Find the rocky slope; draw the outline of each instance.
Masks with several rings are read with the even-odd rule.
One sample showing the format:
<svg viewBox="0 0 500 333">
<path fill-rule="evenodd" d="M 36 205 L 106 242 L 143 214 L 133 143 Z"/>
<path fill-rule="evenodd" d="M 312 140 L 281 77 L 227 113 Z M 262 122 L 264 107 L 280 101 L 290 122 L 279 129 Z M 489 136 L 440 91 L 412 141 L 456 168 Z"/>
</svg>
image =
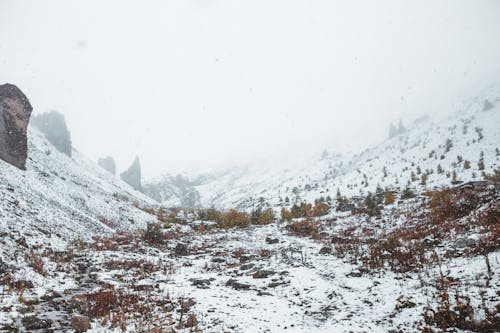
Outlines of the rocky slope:
<svg viewBox="0 0 500 333">
<path fill-rule="evenodd" d="M 3 261 L 14 258 L 16 246 L 9 246 L 23 239 L 29 244 L 42 243 L 65 244 L 76 238 L 89 239 L 92 235 L 109 233 L 118 230 L 131 230 L 143 227 L 148 223 L 155 220 L 151 215 L 134 206 L 155 206 L 153 200 L 135 191 L 129 186 L 100 168 L 74 149 L 72 158 L 61 153 L 45 139 L 44 135 L 34 128 L 29 128 L 28 157 L 26 171 L 19 170 L 0 160 L 0 234 L 4 235 L 1 239 L 0 253 Z"/>
</svg>

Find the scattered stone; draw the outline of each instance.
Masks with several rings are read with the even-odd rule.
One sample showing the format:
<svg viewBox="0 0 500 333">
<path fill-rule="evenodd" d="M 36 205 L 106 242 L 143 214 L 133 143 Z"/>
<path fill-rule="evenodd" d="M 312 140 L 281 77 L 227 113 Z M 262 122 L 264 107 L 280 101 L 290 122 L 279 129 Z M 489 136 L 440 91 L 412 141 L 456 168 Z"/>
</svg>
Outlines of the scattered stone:
<svg viewBox="0 0 500 333">
<path fill-rule="evenodd" d="M 256 272 L 251 276 L 255 279 L 262 279 L 267 278 L 272 275 L 276 274 L 276 272 L 275 271 L 267 270 L 260 270 Z"/>
<path fill-rule="evenodd" d="M 475 240 L 474 240 L 470 238 L 459 238 L 453 243 L 453 247 L 456 248 L 463 248 L 472 246 L 475 244 Z"/>
<path fill-rule="evenodd" d="M 242 262 L 242 264 L 256 259 L 258 257 L 255 255 L 244 255 L 239 258 L 241 264 Z"/>
<path fill-rule="evenodd" d="M 7 264 L 3 262 L 1 258 L 0 259 L 0 274 L 3 274 L 7 272 L 9 267 L 8 266 Z"/>
<path fill-rule="evenodd" d="M 160 287 L 158 285 L 154 285 L 150 283 L 138 283 L 132 286 L 135 291 L 148 291 L 153 290 L 156 286 L 156 288 Z"/>
<path fill-rule="evenodd" d="M 229 279 L 226 283 L 226 286 L 230 286 L 235 289 L 238 290 L 249 290 L 251 286 L 249 284 L 241 283 L 233 279 Z"/>
<path fill-rule="evenodd" d="M 320 249 L 319 254 L 323 254 L 321 255 L 327 254 L 331 254 L 332 252 L 332 248 L 328 246 L 325 246 Z"/>
<path fill-rule="evenodd" d="M 438 240 L 431 238 L 425 238 L 423 241 L 424 245 L 428 248 L 430 248 L 439 245 L 439 240 Z"/>
<path fill-rule="evenodd" d="M 211 260 L 214 263 L 225 263 L 226 260 L 224 258 L 216 257 Z"/>
<path fill-rule="evenodd" d="M 178 243 L 175 248 L 174 251 L 174 253 L 178 256 L 186 256 L 190 254 L 188 249 L 187 245 L 186 245 L 182 243 Z"/>
<path fill-rule="evenodd" d="M 243 270 L 247 270 L 251 269 L 256 265 L 252 263 L 249 263 L 241 265 L 240 269 Z"/>
<path fill-rule="evenodd" d="M 87 316 L 74 315 L 71 320 L 71 325 L 72 329 L 79 333 L 82 332 L 86 332 L 91 327 L 90 320 Z"/>
<path fill-rule="evenodd" d="M 10 84 L 0 85 L 0 159 L 22 170 L 26 170 L 26 162 L 28 150 L 27 143 L 27 129 L 32 110 L 32 107 L 28 99 L 20 89 L 14 85 Z"/>
<path fill-rule="evenodd" d="M 279 243 L 279 239 L 277 238 L 266 237 L 265 242 L 268 244 L 275 244 Z"/>
<path fill-rule="evenodd" d="M 267 287 L 270 288 L 275 288 L 279 286 L 289 284 L 289 282 L 285 281 L 277 281 L 269 283 Z"/>
<path fill-rule="evenodd" d="M 22 323 L 24 327 L 28 330 L 34 330 L 47 329 L 51 327 L 53 322 L 51 319 L 43 319 L 39 318 L 36 316 L 28 316 L 23 318 L 22 319 Z"/>
<path fill-rule="evenodd" d="M 58 298 L 62 296 L 61 294 L 56 291 L 53 290 L 49 292 L 42 296 L 42 300 L 47 302 L 53 300 L 54 298 Z"/>
<path fill-rule="evenodd" d="M 363 273 L 362 272 L 358 270 L 355 270 L 351 272 L 347 274 L 346 273 L 346 277 L 362 277 Z"/>
<path fill-rule="evenodd" d="M 190 279 L 191 283 L 192 281 L 192 286 L 195 286 L 202 289 L 209 289 L 209 286 L 212 284 L 210 283 L 216 279 L 212 278 L 210 279 Z"/>
</svg>

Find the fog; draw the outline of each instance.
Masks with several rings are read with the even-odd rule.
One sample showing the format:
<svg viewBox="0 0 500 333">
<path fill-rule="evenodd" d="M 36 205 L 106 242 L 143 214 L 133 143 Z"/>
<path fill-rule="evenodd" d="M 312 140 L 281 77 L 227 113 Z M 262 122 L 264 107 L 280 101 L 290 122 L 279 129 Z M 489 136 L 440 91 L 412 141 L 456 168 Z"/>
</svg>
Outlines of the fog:
<svg viewBox="0 0 500 333">
<path fill-rule="evenodd" d="M 57 109 L 66 116 L 74 146 L 92 159 L 107 155 L 115 157 L 120 172 L 127 167 L 136 155 L 140 156 L 146 178 L 182 170 L 234 163 L 272 154 L 292 154 L 329 147 L 338 151 L 355 150 L 386 139 L 389 122 L 408 121 L 427 113 L 448 112 L 459 106 L 455 103 L 472 88 L 479 88 L 483 78 L 498 70 L 500 55 L 500 1 L 398 1 L 266 0 L 92 1 L 39 1 L 1 0 L 0 5 L 0 81 L 16 84 L 29 96 L 36 113 Z"/>
</svg>

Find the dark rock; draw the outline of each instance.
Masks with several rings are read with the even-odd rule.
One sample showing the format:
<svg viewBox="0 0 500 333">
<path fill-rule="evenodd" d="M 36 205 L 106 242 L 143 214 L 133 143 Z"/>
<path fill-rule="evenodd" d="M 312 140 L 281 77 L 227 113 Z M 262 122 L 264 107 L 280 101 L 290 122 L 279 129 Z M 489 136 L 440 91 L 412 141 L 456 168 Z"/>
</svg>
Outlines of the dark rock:
<svg viewBox="0 0 500 333">
<path fill-rule="evenodd" d="M 229 279 L 226 283 L 226 286 L 230 286 L 235 289 L 238 290 L 246 290 L 250 289 L 250 285 L 249 284 L 241 283 L 233 279 Z"/>
<path fill-rule="evenodd" d="M 431 248 L 440 244 L 439 240 L 434 239 L 430 238 L 425 238 L 423 241 L 425 247 L 430 248 Z"/>
<path fill-rule="evenodd" d="M 132 286 L 133 290 L 138 291 L 150 291 L 156 288 L 160 286 L 154 284 L 148 283 L 139 283 Z"/>
<path fill-rule="evenodd" d="M 91 328 L 90 320 L 87 316 L 74 315 L 71 320 L 71 326 L 73 330 L 80 333 L 81 332 L 85 332 L 89 329 Z"/>
<path fill-rule="evenodd" d="M 51 292 L 44 295 L 40 298 L 44 301 L 51 301 L 55 299 L 55 298 L 59 298 L 63 296 L 58 292 L 54 291 L 51 291 Z"/>
<path fill-rule="evenodd" d="M 22 318 L 22 323 L 24 327 L 28 330 L 34 330 L 47 329 L 51 327 L 53 322 L 51 319 L 42 319 L 35 316 L 29 316 Z"/>
<path fill-rule="evenodd" d="M 241 264 L 246 263 L 257 258 L 257 256 L 255 255 L 242 255 L 239 259 Z"/>
<path fill-rule="evenodd" d="M 273 288 L 283 285 L 289 284 L 289 282 L 283 281 L 277 281 L 269 283 L 267 287 L 269 288 Z"/>
<path fill-rule="evenodd" d="M 332 236 L 331 238 L 331 242 L 334 243 L 342 243 L 345 239 L 341 237 L 337 236 Z"/>
<path fill-rule="evenodd" d="M 143 193 L 143 189 L 141 179 L 141 169 L 140 162 L 138 157 L 136 157 L 134 161 L 130 167 L 125 172 L 121 173 L 120 178 L 125 182 L 131 186 L 136 190 Z"/>
<path fill-rule="evenodd" d="M 21 90 L 15 86 L 10 84 L 0 85 L 0 159 L 22 170 L 26 169 L 27 149 L 27 129 L 32 110 L 32 107 L 27 97 L 23 94 Z"/>
<path fill-rule="evenodd" d="M 266 237 L 265 242 L 268 244 L 275 244 L 279 243 L 279 239 L 277 238 Z"/>
<path fill-rule="evenodd" d="M 212 281 L 214 281 L 214 279 L 212 278 L 210 279 L 190 279 L 191 283 L 192 281 L 192 286 L 195 286 L 202 289 L 208 289 Z"/>
<path fill-rule="evenodd" d="M 186 256 L 190 254 L 189 251 L 188 247 L 184 244 L 182 243 L 178 243 L 175 248 L 174 251 L 174 253 L 178 256 Z"/>
<path fill-rule="evenodd" d="M 251 276 L 255 279 L 262 279 L 267 278 L 272 275 L 276 274 L 276 272 L 275 271 L 267 270 L 260 270 L 256 272 Z"/>
<path fill-rule="evenodd" d="M 351 272 L 345 275 L 348 277 L 362 277 L 363 273 L 361 271 L 357 270 Z"/>
<path fill-rule="evenodd" d="M 110 156 L 103 158 L 99 158 L 98 163 L 98 165 L 109 172 L 114 175 L 116 175 L 116 166 L 114 158 Z"/>
<path fill-rule="evenodd" d="M 458 238 L 458 239 L 454 241 L 453 246 L 455 248 L 464 248 L 472 246 L 475 244 L 475 240 L 468 238 Z"/>
<path fill-rule="evenodd" d="M 319 254 L 331 254 L 332 252 L 332 248 L 328 246 L 325 246 L 321 248 L 319 252 Z"/>
<path fill-rule="evenodd" d="M 252 263 L 249 263 L 241 265 L 240 269 L 243 270 L 248 270 L 254 267 L 255 265 Z"/>
<path fill-rule="evenodd" d="M 3 274 L 7 272 L 9 268 L 7 264 L 3 262 L 1 258 L 0 259 L 0 274 Z"/>
<path fill-rule="evenodd" d="M 211 261 L 215 263 L 224 263 L 226 260 L 224 258 L 216 257 L 211 260 Z"/>
<path fill-rule="evenodd" d="M 59 151 L 67 156 L 71 157 L 72 153 L 72 146 L 71 135 L 67 127 L 65 120 L 64 115 L 56 111 L 52 111 L 38 115 L 35 115 L 32 120 L 33 125 L 40 129 L 50 143 Z"/>
</svg>

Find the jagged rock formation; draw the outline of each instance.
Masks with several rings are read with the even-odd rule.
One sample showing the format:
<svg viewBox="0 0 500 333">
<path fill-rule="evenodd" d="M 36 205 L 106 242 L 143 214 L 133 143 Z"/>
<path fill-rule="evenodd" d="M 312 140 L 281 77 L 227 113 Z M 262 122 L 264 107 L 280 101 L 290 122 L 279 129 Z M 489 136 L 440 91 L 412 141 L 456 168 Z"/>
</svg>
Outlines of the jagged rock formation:
<svg viewBox="0 0 500 333">
<path fill-rule="evenodd" d="M 45 136 L 51 144 L 55 146 L 57 150 L 71 157 L 72 153 L 72 148 L 71 135 L 67 127 L 64 116 L 60 113 L 56 111 L 50 111 L 50 112 L 37 115 L 33 117 L 32 123 L 43 132 Z"/>
<path fill-rule="evenodd" d="M 13 165 L 20 169 L 25 170 L 27 155 L 27 129 L 32 110 L 33 109 L 28 99 L 20 89 L 14 85 L 10 84 L 0 85 L 0 158 L 8 163 Z"/>
<path fill-rule="evenodd" d="M 483 111 L 487 111 L 494 108 L 494 104 L 487 99 L 484 101 L 483 110 Z"/>
<path fill-rule="evenodd" d="M 130 167 L 125 172 L 121 173 L 120 177 L 122 180 L 130 185 L 136 190 L 143 193 L 143 189 L 141 179 L 141 169 L 140 162 L 138 157 L 136 157 L 134 161 Z"/>
<path fill-rule="evenodd" d="M 407 132 L 407 130 L 404 126 L 401 120 L 400 120 L 398 125 L 397 127 L 392 123 L 390 123 L 389 138 L 392 138 L 399 135 L 403 134 Z"/>
<path fill-rule="evenodd" d="M 99 158 L 98 163 L 99 167 L 100 165 L 101 167 L 114 175 L 116 175 L 116 166 L 114 158 L 110 156 L 106 156 L 108 157 L 100 158 Z"/>
</svg>

